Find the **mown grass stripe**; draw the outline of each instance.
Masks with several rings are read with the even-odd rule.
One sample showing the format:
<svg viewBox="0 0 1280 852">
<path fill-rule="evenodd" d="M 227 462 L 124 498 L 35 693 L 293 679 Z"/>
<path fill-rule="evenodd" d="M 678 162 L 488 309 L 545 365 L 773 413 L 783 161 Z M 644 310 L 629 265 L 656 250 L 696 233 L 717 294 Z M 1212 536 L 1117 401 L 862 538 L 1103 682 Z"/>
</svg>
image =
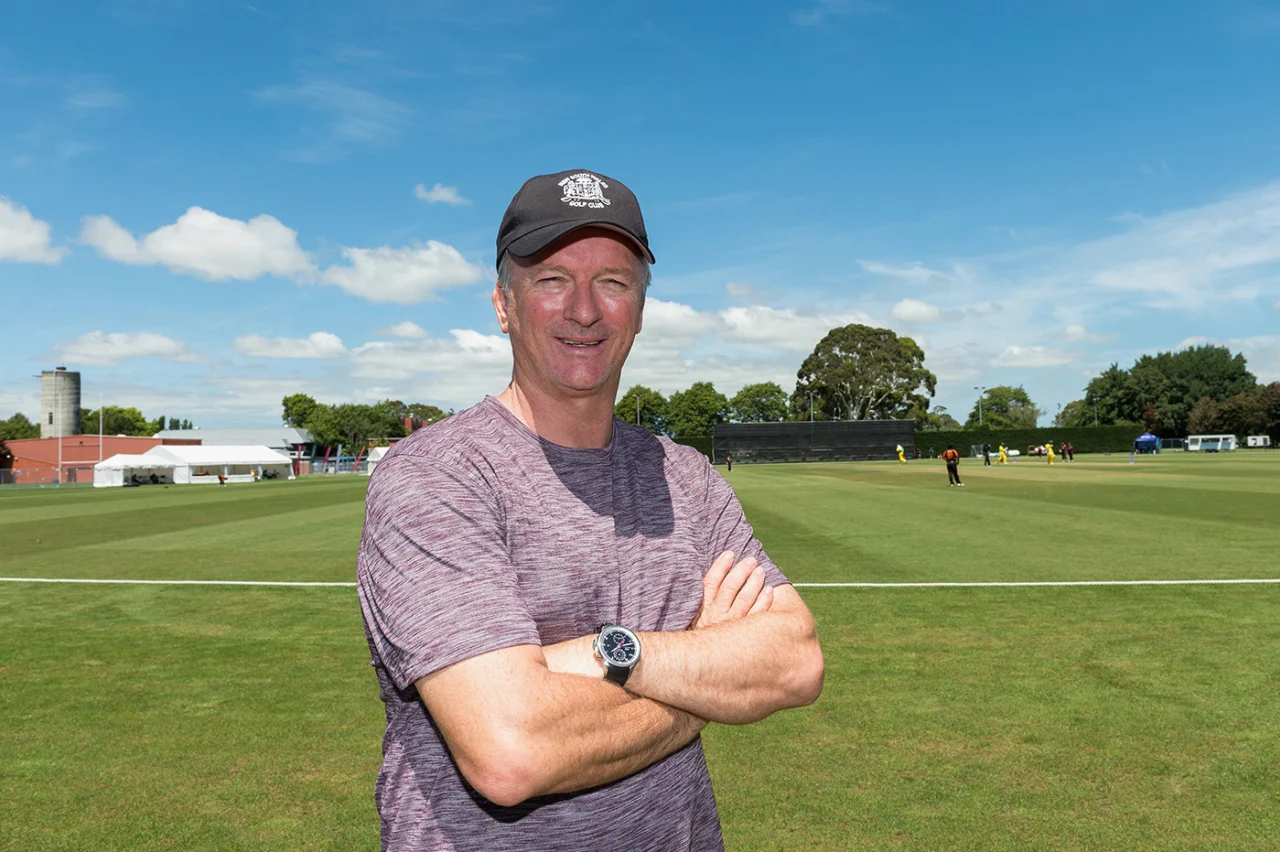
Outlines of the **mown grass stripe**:
<svg viewBox="0 0 1280 852">
<path fill-rule="evenodd" d="M 977 582 L 837 583 L 793 583 L 797 588 L 953 588 L 1107 586 L 1182 585 L 1280 584 L 1280 578 L 1246 578 L 1240 579 L 1132 580 L 1084 581 Z M 82 584 L 258 586 L 309 587 L 356 587 L 356 583 L 344 582 L 183 580 L 35 578 L 0 578 L 0 582 Z"/>
</svg>

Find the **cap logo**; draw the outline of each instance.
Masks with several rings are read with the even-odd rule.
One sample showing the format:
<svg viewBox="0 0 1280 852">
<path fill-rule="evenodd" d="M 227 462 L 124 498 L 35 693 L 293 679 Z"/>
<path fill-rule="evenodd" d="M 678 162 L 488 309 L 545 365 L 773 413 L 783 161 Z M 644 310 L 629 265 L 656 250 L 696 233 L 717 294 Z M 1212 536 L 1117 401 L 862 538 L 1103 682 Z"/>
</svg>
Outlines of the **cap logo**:
<svg viewBox="0 0 1280 852">
<path fill-rule="evenodd" d="M 608 184 L 599 177 L 590 173 L 578 173 L 565 178 L 559 182 L 564 192 L 561 202 L 573 207 L 600 209 L 611 204 L 610 200 L 604 197 L 603 190 L 608 188 Z"/>
</svg>

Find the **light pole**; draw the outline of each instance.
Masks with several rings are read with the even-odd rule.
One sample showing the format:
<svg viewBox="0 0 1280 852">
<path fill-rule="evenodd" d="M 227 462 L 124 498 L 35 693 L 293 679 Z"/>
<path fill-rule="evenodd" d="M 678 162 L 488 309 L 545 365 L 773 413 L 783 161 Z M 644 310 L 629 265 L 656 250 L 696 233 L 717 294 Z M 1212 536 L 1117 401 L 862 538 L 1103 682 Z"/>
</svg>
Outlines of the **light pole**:
<svg viewBox="0 0 1280 852">
<path fill-rule="evenodd" d="M 814 393 L 811 389 L 809 392 L 809 397 L 810 407 L 809 405 L 810 420 L 811 424 L 814 420 L 814 413 L 813 409 L 814 403 Z"/>
<path fill-rule="evenodd" d="M 980 429 L 983 425 L 983 419 L 982 396 L 988 388 L 984 387 L 974 386 L 974 390 L 979 392 L 978 402 L 979 412 L 979 423 Z"/>
</svg>

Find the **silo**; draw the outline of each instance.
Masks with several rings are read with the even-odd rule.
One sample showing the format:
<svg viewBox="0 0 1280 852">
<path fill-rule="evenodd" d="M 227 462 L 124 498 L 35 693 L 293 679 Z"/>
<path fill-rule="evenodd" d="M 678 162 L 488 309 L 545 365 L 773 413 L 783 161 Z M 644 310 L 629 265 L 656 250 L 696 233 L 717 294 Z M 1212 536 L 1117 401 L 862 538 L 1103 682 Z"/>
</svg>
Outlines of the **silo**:
<svg viewBox="0 0 1280 852">
<path fill-rule="evenodd" d="M 43 371 L 41 375 L 41 438 L 63 437 L 80 434 L 81 398 L 80 372 L 67 371 L 65 367 L 58 367 L 53 371 Z"/>
</svg>

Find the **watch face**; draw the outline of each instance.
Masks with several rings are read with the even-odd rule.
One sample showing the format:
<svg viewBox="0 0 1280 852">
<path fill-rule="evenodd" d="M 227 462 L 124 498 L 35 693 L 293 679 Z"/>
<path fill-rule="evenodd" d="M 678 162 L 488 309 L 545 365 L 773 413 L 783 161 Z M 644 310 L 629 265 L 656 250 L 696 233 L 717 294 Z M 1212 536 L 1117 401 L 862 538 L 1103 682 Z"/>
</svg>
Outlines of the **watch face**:
<svg viewBox="0 0 1280 852">
<path fill-rule="evenodd" d="M 635 636 L 627 629 L 616 627 L 609 627 L 602 632 L 599 639 L 599 646 L 601 654 L 606 662 L 616 666 L 631 666 L 639 656 L 639 646 Z"/>
</svg>

